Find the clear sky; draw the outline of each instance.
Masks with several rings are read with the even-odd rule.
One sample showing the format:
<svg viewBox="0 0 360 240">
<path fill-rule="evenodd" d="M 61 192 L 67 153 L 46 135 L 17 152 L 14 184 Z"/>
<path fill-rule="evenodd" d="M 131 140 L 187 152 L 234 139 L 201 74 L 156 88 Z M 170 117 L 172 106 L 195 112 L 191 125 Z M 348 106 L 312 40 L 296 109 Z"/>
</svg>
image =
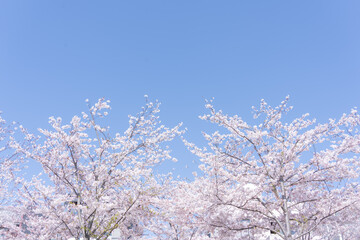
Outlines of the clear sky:
<svg viewBox="0 0 360 240">
<path fill-rule="evenodd" d="M 126 127 L 128 114 L 136 114 L 144 102 L 144 95 L 162 102 L 161 120 L 170 127 L 181 121 L 188 130 L 186 138 L 201 145 L 201 131 L 208 129 L 208 124 L 196 118 L 205 112 L 204 100 L 215 96 L 215 105 L 225 112 L 242 116 L 250 120 L 251 106 L 257 105 L 262 98 L 275 106 L 289 94 L 296 115 L 308 112 L 322 123 L 331 117 L 337 118 L 352 107 L 360 105 L 360 1 L 305 0 L 301 1 L 259 1 L 214 1 L 208 0 L 156 1 L 49 1 L 1 0 L 0 6 L 0 108 L 6 120 L 20 122 L 31 131 L 35 132 L 38 127 L 47 128 L 48 116 L 61 116 L 66 122 L 74 115 L 86 110 L 85 98 L 95 102 L 98 97 L 110 98 L 112 107 L 109 124 L 113 130 L 123 131 Z M 175 172 L 185 176 L 192 171 L 181 168 L 186 164 L 191 165 L 193 156 L 184 152 L 185 148 L 178 141 L 174 147 L 174 153 L 179 159 Z"/>
</svg>

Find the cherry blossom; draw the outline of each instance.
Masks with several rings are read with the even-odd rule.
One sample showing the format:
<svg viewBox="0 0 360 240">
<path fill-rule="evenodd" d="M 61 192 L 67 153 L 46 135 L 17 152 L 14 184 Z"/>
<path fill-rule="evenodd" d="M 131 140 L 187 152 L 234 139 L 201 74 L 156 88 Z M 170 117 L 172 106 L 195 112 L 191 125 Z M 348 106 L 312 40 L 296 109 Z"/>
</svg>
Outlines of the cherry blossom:
<svg viewBox="0 0 360 240">
<path fill-rule="evenodd" d="M 159 108 L 159 103 L 147 102 L 138 115 L 129 117 L 129 126 L 123 134 L 117 133 L 113 136 L 109 133 L 109 128 L 100 125 L 110 108 L 108 100 L 101 99 L 93 106 L 89 106 L 89 112 L 72 118 L 70 124 L 63 124 L 61 118 L 50 117 L 49 122 L 53 130 L 39 129 L 43 137 L 34 143 L 31 149 L 25 149 L 19 148 L 27 157 L 41 164 L 43 172 L 29 181 L 24 181 L 22 190 L 22 209 L 24 230 L 18 232 L 18 237 L 22 236 L 27 239 L 68 239 L 72 237 L 76 239 L 107 239 L 114 230 L 120 231 L 123 239 L 140 237 L 144 231 L 144 223 L 152 216 L 151 206 L 154 198 L 158 195 L 161 188 L 153 171 L 153 167 L 159 164 L 166 159 L 172 159 L 169 149 L 164 144 L 183 132 L 179 129 L 181 124 L 172 128 L 168 128 L 161 124 L 158 116 Z"/>
<path fill-rule="evenodd" d="M 200 158 L 202 172 L 193 182 L 187 183 L 185 190 L 179 189 L 182 193 L 173 197 L 175 208 L 184 209 L 182 213 L 175 213 L 173 220 L 180 226 L 190 226 L 198 232 L 209 236 L 213 239 L 243 239 L 245 235 L 254 239 L 267 239 L 270 233 L 278 239 L 294 240 L 325 236 L 328 226 L 336 224 L 342 227 L 330 230 L 334 236 L 351 221 L 344 213 L 359 203 L 359 187 L 357 182 L 359 175 L 360 136 L 359 131 L 360 118 L 356 109 L 336 120 L 331 119 L 326 124 L 316 124 L 316 120 L 310 120 L 306 114 L 289 122 L 283 121 L 284 117 L 290 109 L 287 98 L 278 107 L 272 108 L 263 99 L 259 109 L 254 108 L 256 125 L 251 125 L 238 116 L 229 116 L 215 109 L 211 101 L 207 102 L 206 107 L 211 113 L 200 117 L 222 127 L 222 129 L 211 134 L 203 133 L 210 147 L 200 148 L 193 144 L 185 141 L 190 150 Z"/>
</svg>

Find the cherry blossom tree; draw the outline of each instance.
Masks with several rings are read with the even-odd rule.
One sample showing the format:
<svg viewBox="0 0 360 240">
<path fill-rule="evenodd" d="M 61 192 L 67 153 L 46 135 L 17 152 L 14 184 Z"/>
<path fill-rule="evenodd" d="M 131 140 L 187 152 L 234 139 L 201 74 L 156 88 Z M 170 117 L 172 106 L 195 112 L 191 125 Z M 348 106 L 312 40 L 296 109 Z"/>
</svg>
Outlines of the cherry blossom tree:
<svg viewBox="0 0 360 240">
<path fill-rule="evenodd" d="M 18 174 L 22 166 L 23 160 L 22 156 L 18 152 L 13 149 L 13 145 L 15 144 L 14 137 L 17 129 L 23 129 L 22 126 L 18 126 L 15 122 L 11 124 L 7 124 L 5 120 L 0 116 L 0 236 L 10 235 L 14 233 L 18 227 L 19 219 L 16 211 L 17 207 L 17 194 L 18 182 Z M 20 145 L 25 148 L 24 141 Z"/>
<path fill-rule="evenodd" d="M 147 226 L 147 229 L 152 233 L 151 237 L 147 236 L 142 239 L 146 240 L 189 240 L 193 239 L 200 240 L 209 240 L 208 232 L 202 232 L 195 223 L 193 217 L 193 212 L 196 207 L 201 208 L 203 207 L 201 202 L 193 201 L 197 198 L 192 194 L 197 194 L 194 192 L 189 192 L 190 188 L 188 182 L 182 181 L 175 181 L 172 179 L 167 179 L 170 181 L 162 186 L 166 186 L 163 190 L 161 194 L 157 196 L 156 201 L 154 201 L 154 214 Z M 194 183 L 192 186 L 199 186 Z"/>
<path fill-rule="evenodd" d="M 167 128 L 158 120 L 159 102 L 152 103 L 147 101 L 146 105 L 137 116 L 129 116 L 129 128 L 122 134 L 117 133 L 112 137 L 108 128 L 100 125 L 106 115 L 109 108 L 109 102 L 101 98 L 95 105 L 89 108 L 89 113 L 82 113 L 82 117 L 74 116 L 69 124 L 63 125 L 60 118 L 50 117 L 50 123 L 53 130 L 39 129 L 45 139 L 34 143 L 31 150 L 20 149 L 29 157 L 42 165 L 42 173 L 29 181 L 23 183 L 23 211 L 25 231 L 19 232 L 17 236 L 22 236 L 27 239 L 67 239 L 71 237 L 77 239 L 107 239 L 115 229 L 120 230 L 122 239 L 135 239 L 143 235 L 144 224 L 152 214 L 151 207 L 154 198 L 158 195 L 162 188 L 153 171 L 153 167 L 159 164 L 166 159 L 172 159 L 169 149 L 164 144 L 180 134 L 180 125 L 173 128 Z"/>
<path fill-rule="evenodd" d="M 190 222 L 195 230 L 214 239 L 266 239 L 273 235 L 277 239 L 294 240 L 315 239 L 325 235 L 326 227 L 334 224 L 346 228 L 346 224 L 350 221 L 344 213 L 352 207 L 359 204 L 359 188 L 358 184 L 359 170 L 360 136 L 359 132 L 360 118 L 356 108 L 336 121 L 331 119 L 326 124 L 316 124 L 314 120 L 308 120 L 308 113 L 292 121 L 285 121 L 286 115 L 292 108 L 287 106 L 288 98 L 277 107 L 273 108 L 262 99 L 259 110 L 254 108 L 257 124 L 251 125 L 238 116 L 229 116 L 215 109 L 211 101 L 207 102 L 206 107 L 211 113 L 200 117 L 224 128 L 220 131 L 211 134 L 204 134 L 210 148 L 199 148 L 193 144 L 185 141 L 190 150 L 200 158 L 202 173 L 181 192 L 178 197 L 173 195 L 176 208 L 185 211 L 171 219 L 181 227 Z"/>
<path fill-rule="evenodd" d="M 360 207 L 358 201 L 357 204 L 355 204 L 342 211 L 335 216 L 330 218 L 326 223 L 322 225 L 318 232 L 322 236 L 327 239 L 351 240 L 355 240 L 360 239 L 360 228 L 359 230 L 360 222 Z"/>
<path fill-rule="evenodd" d="M 0 144 L 1 142 L 0 151 L 1 162 L 0 169 L 1 167 L 0 192 L 0 204 L 3 205 L 8 201 L 7 194 L 7 183 L 8 179 L 11 179 L 12 168 L 14 165 L 12 159 L 14 159 L 15 155 L 16 154 L 9 154 L 9 144 L 10 140 L 9 138 L 13 133 L 13 131 L 6 125 L 6 121 L 0 116 Z"/>
</svg>

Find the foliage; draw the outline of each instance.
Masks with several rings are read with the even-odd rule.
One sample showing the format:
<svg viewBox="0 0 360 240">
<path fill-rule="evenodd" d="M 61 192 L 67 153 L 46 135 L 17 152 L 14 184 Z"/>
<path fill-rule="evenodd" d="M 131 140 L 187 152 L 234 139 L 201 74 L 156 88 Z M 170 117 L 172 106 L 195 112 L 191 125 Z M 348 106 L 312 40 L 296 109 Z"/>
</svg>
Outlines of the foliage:
<svg viewBox="0 0 360 240">
<path fill-rule="evenodd" d="M 327 124 L 315 124 L 315 120 L 308 120 L 308 113 L 288 123 L 282 121 L 285 114 L 292 108 L 287 106 L 288 98 L 274 109 L 262 100 L 259 111 L 255 109 L 255 119 L 261 119 L 257 125 L 250 125 L 238 116 L 229 116 L 214 108 L 210 100 L 206 106 L 211 113 L 200 118 L 216 124 L 226 129 L 224 133 L 217 131 L 212 134 L 204 134 L 210 149 L 201 149 L 190 143 L 185 141 L 190 150 L 200 158 L 203 175 L 196 178 L 194 182 L 187 184 L 187 188 L 176 201 L 178 208 L 186 209 L 189 221 L 196 226 L 196 230 L 205 233 L 210 233 L 213 239 L 241 239 L 241 234 L 249 233 L 257 239 L 267 236 L 270 232 L 284 239 L 305 239 L 310 236 L 325 235 L 323 226 L 331 221 L 341 225 L 345 221 L 341 212 L 358 203 L 359 199 L 358 188 L 360 143 L 359 127 L 360 118 L 355 108 L 349 114 L 345 114 L 337 121 L 331 119 Z M 186 221 L 179 217 L 177 223 L 180 227 Z"/>
<path fill-rule="evenodd" d="M 78 238 L 93 239 L 107 239 L 114 229 L 120 229 L 123 236 L 134 236 L 141 235 L 143 230 L 142 224 L 151 214 L 149 207 L 153 197 L 158 194 L 159 186 L 153 174 L 152 168 L 166 159 L 170 159 L 169 150 L 163 147 L 163 143 L 171 140 L 180 133 L 179 129 L 180 125 L 170 129 L 161 125 L 157 115 L 159 111 L 159 104 L 148 102 L 137 116 L 130 116 L 128 129 L 122 134 L 117 133 L 114 137 L 110 137 L 108 128 L 100 126 L 97 121 L 107 115 L 106 110 L 110 108 L 108 100 L 100 99 L 95 105 L 89 108 L 89 114 L 82 113 L 82 117 L 74 116 L 69 124 L 63 126 L 60 118 L 49 118 L 53 130 L 39 129 L 45 138 L 42 142 L 35 142 L 30 151 L 21 149 L 27 157 L 35 160 L 40 163 L 43 169 L 42 175 L 34 177 L 31 182 L 23 182 L 23 207 L 25 232 L 18 234 L 26 234 L 26 239 L 49 239 L 55 237 L 59 239 Z"/>
<path fill-rule="evenodd" d="M 359 189 L 360 117 L 356 109 L 336 120 L 330 119 L 328 123 L 318 124 L 306 114 L 291 121 L 286 121 L 290 109 L 287 98 L 275 109 L 262 100 L 259 109 L 254 109 L 254 125 L 246 122 L 238 116 L 229 116 L 214 108 L 212 101 L 207 102 L 206 107 L 211 112 L 199 118 L 220 126 L 219 131 L 204 136 L 208 143 L 208 148 L 200 148 L 184 139 L 185 145 L 201 160 L 199 176 L 195 174 L 193 181 L 172 180 L 171 174 L 164 178 L 154 175 L 154 167 L 167 159 L 172 159 L 166 143 L 182 133 L 179 125 L 173 128 L 165 128 L 158 119 L 159 103 L 147 102 L 138 116 L 130 116 L 128 129 L 123 133 L 110 134 L 109 128 L 101 125 L 110 107 L 108 101 L 101 99 L 93 106 L 89 106 L 89 113 L 73 117 L 70 123 L 63 125 L 61 118 L 50 117 L 51 130 L 40 129 L 42 136 L 39 140 L 20 127 L 25 136 L 24 140 L 14 142 L 13 131 L 0 117 L 1 169 L 0 203 L 11 211 L 6 221 L 0 217 L 2 232 L 9 239 L 107 239 L 114 230 L 119 231 L 122 239 L 174 239 L 178 240 L 239 239 L 266 239 L 270 238 L 288 240 L 331 239 L 341 235 L 343 239 L 358 239 L 360 234 L 358 230 L 360 212 Z M 33 159 L 42 166 L 42 172 L 28 181 L 17 178 L 15 173 L 22 168 L 24 158 Z M 9 197 L 9 190 L 21 183 L 20 195 Z"/>
</svg>

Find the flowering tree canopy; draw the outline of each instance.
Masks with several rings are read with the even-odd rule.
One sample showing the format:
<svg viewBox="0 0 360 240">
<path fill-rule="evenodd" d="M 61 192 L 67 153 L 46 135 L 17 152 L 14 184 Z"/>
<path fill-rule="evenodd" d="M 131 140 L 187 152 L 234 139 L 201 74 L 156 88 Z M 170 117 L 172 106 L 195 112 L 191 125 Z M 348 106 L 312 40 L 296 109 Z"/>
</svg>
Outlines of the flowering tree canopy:
<svg viewBox="0 0 360 240">
<path fill-rule="evenodd" d="M 184 200 L 177 199 L 178 207 L 188 212 L 178 216 L 177 222 L 180 226 L 189 221 L 196 226 L 196 230 L 205 234 L 209 233 L 213 239 L 240 239 L 245 233 L 260 239 L 268 234 L 276 234 L 279 238 L 288 240 L 303 239 L 310 239 L 310 236 L 324 236 L 326 232 L 324 226 L 330 222 L 341 224 L 347 219 L 342 212 L 357 204 L 359 200 L 359 188 L 355 181 L 359 176 L 360 136 L 359 132 L 360 118 L 355 108 L 349 114 L 345 114 L 337 121 L 331 119 L 327 124 L 315 124 L 315 120 L 308 120 L 308 113 L 288 123 L 283 121 L 284 115 L 292 108 L 287 106 L 288 98 L 274 109 L 264 101 L 261 102 L 260 109 L 256 110 L 254 118 L 261 121 L 256 125 L 251 125 L 237 116 L 229 116 L 214 108 L 210 100 L 206 106 L 211 113 L 200 118 L 219 125 L 226 130 L 204 135 L 210 147 L 201 149 L 185 141 L 188 146 L 201 160 L 200 170 L 204 173 L 196 178 L 181 195 Z"/>
<path fill-rule="evenodd" d="M 343 240 L 351 240 L 360 238 L 359 224 L 360 208 L 359 176 L 360 172 L 360 116 L 355 108 L 337 120 L 331 119 L 325 124 L 318 124 L 306 114 L 289 122 L 290 109 L 287 99 L 274 109 L 262 100 L 259 110 L 254 108 L 254 125 L 246 122 L 238 116 L 229 116 L 215 109 L 211 100 L 205 106 L 211 112 L 201 118 L 222 127 L 212 134 L 203 133 L 209 147 L 200 148 L 184 139 L 185 144 L 201 161 L 199 174 L 194 174 L 194 181 L 173 180 L 171 175 L 161 178 L 154 173 L 154 167 L 167 159 L 172 159 L 166 143 L 182 133 L 179 125 L 169 129 L 161 124 L 158 117 L 159 103 L 147 102 L 138 115 L 129 117 L 129 126 L 123 134 L 112 134 L 108 127 L 102 127 L 110 103 L 102 98 L 93 106 L 89 106 L 89 112 L 72 118 L 69 124 L 62 124 L 61 118 L 50 117 L 51 130 L 40 129 L 42 137 L 35 137 L 19 126 L 25 137 L 22 141 L 14 141 L 14 127 L 8 127 L 0 116 L 0 209 L 0 238 L 5 235 L 7 239 L 55 239 L 59 240 L 78 239 L 106 240 L 115 231 L 121 235 L 121 239 L 184 240 L 199 240 L 270 239 L 299 240 L 333 239 L 340 235 Z M 24 158 L 31 159 L 41 166 L 42 172 L 30 180 L 18 178 L 16 172 L 22 169 Z"/>
<path fill-rule="evenodd" d="M 170 159 L 169 151 L 163 144 L 181 133 L 179 129 L 180 125 L 170 129 L 160 124 L 157 114 L 159 110 L 159 104 L 148 102 L 137 116 L 130 116 L 128 129 L 122 134 L 117 133 L 111 138 L 108 127 L 101 127 L 98 123 L 107 114 L 106 110 L 110 108 L 108 100 L 100 99 L 95 105 L 89 108 L 89 114 L 82 113 L 82 117 L 74 116 L 69 124 L 63 126 L 60 118 L 49 118 L 53 131 L 40 129 L 45 139 L 41 142 L 35 142 L 30 150 L 26 149 L 21 149 L 27 157 L 35 160 L 41 164 L 43 171 L 41 175 L 35 177 L 30 181 L 23 181 L 23 225 L 26 230 L 19 232 L 18 237 L 22 234 L 28 239 L 67 239 L 71 237 L 89 239 L 107 239 L 115 229 L 119 229 L 123 238 L 139 236 L 143 234 L 143 224 L 151 214 L 150 206 L 154 196 L 158 195 L 159 185 L 153 173 L 152 167 L 160 163 L 165 159 Z"/>
<path fill-rule="evenodd" d="M 18 228 L 17 224 L 19 223 L 20 219 L 16 213 L 16 206 L 18 202 L 17 193 L 18 182 L 18 178 L 17 174 L 23 166 L 23 159 L 19 153 L 12 148 L 15 144 L 22 147 L 22 148 L 26 148 L 23 142 L 16 143 L 14 140 L 14 136 L 16 131 L 19 127 L 23 130 L 22 126 L 18 126 L 15 122 L 12 124 L 7 124 L 5 120 L 0 116 L 0 235 L 10 235 L 14 234 L 14 231 Z"/>
</svg>

